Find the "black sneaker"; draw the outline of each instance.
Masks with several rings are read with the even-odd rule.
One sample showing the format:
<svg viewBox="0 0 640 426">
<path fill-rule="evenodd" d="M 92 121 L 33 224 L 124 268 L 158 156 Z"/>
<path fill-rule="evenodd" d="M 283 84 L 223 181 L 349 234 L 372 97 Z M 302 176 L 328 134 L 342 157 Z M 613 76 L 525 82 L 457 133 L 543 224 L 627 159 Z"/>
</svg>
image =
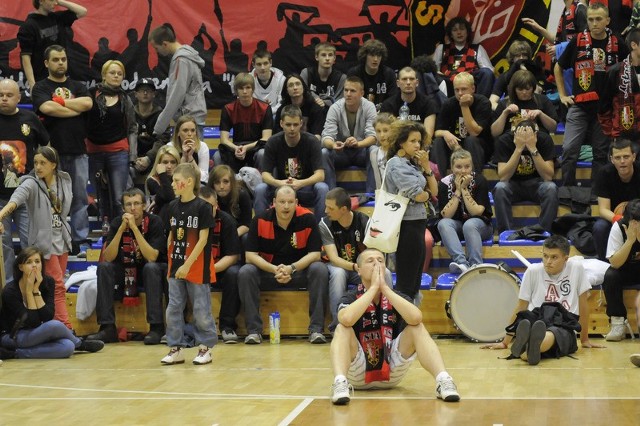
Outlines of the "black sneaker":
<svg viewBox="0 0 640 426">
<path fill-rule="evenodd" d="M 115 325 L 111 324 L 106 325 L 102 325 L 99 332 L 97 333 L 86 336 L 86 340 L 97 340 L 101 341 L 105 343 L 115 343 L 119 342 L 118 334 Z"/>
<path fill-rule="evenodd" d="M 76 350 L 79 351 L 90 352 L 92 353 L 97 352 L 103 349 L 104 345 L 103 341 L 99 340 L 85 339 L 83 339 L 80 344 Z"/>
<path fill-rule="evenodd" d="M 542 320 L 537 320 L 531 327 L 527 352 L 527 360 L 530 365 L 536 365 L 540 362 L 541 354 L 540 348 L 541 344 L 544 339 L 546 332 L 546 325 Z"/>
<path fill-rule="evenodd" d="M 518 324 L 516 331 L 515 338 L 512 344 L 511 348 L 511 352 L 512 356 L 516 358 L 520 358 L 523 353 L 527 350 L 527 345 L 529 340 L 531 325 L 529 320 L 523 318 Z"/>
<path fill-rule="evenodd" d="M 1 347 L 0 348 L 0 360 L 13 359 L 15 358 L 15 351 Z"/>
<path fill-rule="evenodd" d="M 161 343 L 161 338 L 164 333 L 159 331 L 155 330 L 152 328 L 146 336 L 145 336 L 143 341 L 145 345 L 157 345 Z"/>
</svg>

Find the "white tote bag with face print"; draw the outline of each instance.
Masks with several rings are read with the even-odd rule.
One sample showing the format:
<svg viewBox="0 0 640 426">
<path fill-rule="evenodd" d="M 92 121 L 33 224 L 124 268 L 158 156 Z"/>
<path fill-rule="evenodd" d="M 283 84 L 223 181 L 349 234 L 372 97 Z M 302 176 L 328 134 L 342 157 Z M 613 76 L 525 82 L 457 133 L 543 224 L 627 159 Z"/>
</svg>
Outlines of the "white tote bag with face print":
<svg viewBox="0 0 640 426">
<path fill-rule="evenodd" d="M 369 248 L 375 248 L 384 253 L 394 253 L 397 249 L 401 224 L 410 199 L 398 194 L 393 194 L 385 191 L 384 178 L 380 188 L 375 191 L 375 202 L 374 211 L 368 223 L 363 243 Z"/>
</svg>

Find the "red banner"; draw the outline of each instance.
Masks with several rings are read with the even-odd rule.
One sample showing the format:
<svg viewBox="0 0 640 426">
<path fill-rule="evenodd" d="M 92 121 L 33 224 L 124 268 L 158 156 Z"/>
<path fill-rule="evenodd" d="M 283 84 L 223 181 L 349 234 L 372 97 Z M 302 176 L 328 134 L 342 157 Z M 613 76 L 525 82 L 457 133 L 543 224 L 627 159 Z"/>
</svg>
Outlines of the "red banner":
<svg viewBox="0 0 640 426">
<path fill-rule="evenodd" d="M 179 42 L 189 44 L 198 50 L 207 63 L 203 74 L 209 107 L 219 107 L 231 99 L 230 85 L 236 68 L 250 69 L 252 52 L 260 45 L 273 52 L 273 64 L 287 72 L 297 72 L 314 63 L 313 45 L 320 41 L 329 41 L 336 46 L 339 56 L 336 67 L 345 70 L 355 63 L 358 48 L 368 38 L 381 39 L 389 49 L 389 65 L 397 69 L 409 63 L 413 55 L 432 52 L 436 43 L 443 39 L 445 22 L 452 17 L 460 15 L 468 18 L 474 30 L 474 42 L 482 43 L 499 70 L 510 42 L 515 39 L 528 40 L 536 51 L 543 40 L 520 24 L 520 17 L 531 17 L 544 26 L 548 22 L 550 0 L 366 0 L 355 2 L 337 0 L 329 2 L 305 1 L 280 2 L 273 0 L 204 0 L 185 2 L 163 2 L 156 0 L 129 0 L 125 2 L 77 0 L 88 9 L 88 15 L 73 24 L 73 43 L 67 46 L 72 77 L 87 81 L 90 86 L 99 80 L 99 69 L 105 58 L 116 57 L 125 63 L 127 72 L 124 89 L 134 88 L 138 79 L 148 76 L 155 77 L 162 87 L 165 83 L 168 61 L 160 61 L 148 44 L 147 37 L 149 30 L 166 22 L 173 24 Z M 0 78 L 12 78 L 24 86 L 24 77 L 21 73 L 17 32 L 20 25 L 33 9 L 28 0 L 4 0 L 0 14 Z"/>
</svg>

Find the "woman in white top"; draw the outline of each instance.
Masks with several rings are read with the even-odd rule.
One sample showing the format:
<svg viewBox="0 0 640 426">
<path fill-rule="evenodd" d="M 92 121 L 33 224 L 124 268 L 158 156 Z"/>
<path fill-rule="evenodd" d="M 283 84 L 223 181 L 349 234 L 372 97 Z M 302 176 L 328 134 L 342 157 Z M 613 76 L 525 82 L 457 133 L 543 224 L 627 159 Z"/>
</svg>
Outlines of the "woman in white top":
<svg viewBox="0 0 640 426">
<path fill-rule="evenodd" d="M 200 169 L 201 178 L 201 182 L 205 183 L 208 181 L 209 167 L 209 148 L 205 142 L 201 140 L 195 118 L 186 115 L 178 118 L 174 129 L 172 141 L 167 144 L 171 145 L 177 150 L 181 157 L 181 163 L 192 163 Z"/>
</svg>

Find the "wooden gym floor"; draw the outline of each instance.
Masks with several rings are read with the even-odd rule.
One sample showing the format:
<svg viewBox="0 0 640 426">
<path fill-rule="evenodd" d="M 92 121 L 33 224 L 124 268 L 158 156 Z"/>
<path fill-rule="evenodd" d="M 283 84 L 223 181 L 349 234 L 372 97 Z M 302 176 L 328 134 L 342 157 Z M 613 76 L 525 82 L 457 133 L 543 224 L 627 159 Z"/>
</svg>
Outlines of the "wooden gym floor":
<svg viewBox="0 0 640 426">
<path fill-rule="evenodd" d="M 479 350 L 480 345 L 461 338 L 437 339 L 449 371 L 456 381 L 463 401 L 456 403 L 446 403 L 435 399 L 434 381 L 416 361 L 399 387 L 385 391 L 357 391 L 349 406 L 333 407 L 329 399 L 332 376 L 329 363 L 329 345 L 311 345 L 304 340 L 286 339 L 279 345 L 219 345 L 213 350 L 214 362 L 208 366 L 195 366 L 190 362 L 197 350 L 187 349 L 185 365 L 161 366 L 160 360 L 167 352 L 166 346 L 145 346 L 140 342 L 113 343 L 97 354 L 77 354 L 66 360 L 7 360 L 0 368 L 0 424 L 64 425 L 97 423 L 110 425 L 319 425 L 638 425 L 640 417 L 640 370 L 628 361 L 629 353 L 640 352 L 638 340 L 607 344 L 607 349 L 579 350 L 575 359 L 544 360 L 535 368 L 517 360 L 505 361 L 497 357 L 507 355 L 507 351 Z"/>
</svg>

